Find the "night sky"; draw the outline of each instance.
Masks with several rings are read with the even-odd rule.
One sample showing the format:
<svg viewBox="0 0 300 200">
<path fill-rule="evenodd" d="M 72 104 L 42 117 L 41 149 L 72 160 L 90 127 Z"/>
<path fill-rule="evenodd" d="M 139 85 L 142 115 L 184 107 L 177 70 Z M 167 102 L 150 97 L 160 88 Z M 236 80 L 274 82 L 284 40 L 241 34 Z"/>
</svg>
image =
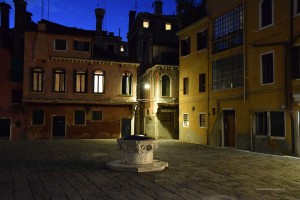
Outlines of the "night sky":
<svg viewBox="0 0 300 200">
<path fill-rule="evenodd" d="M 96 19 L 95 18 L 94 9 L 98 7 L 105 8 L 106 12 L 104 20 L 103 29 L 116 34 L 114 35 L 119 35 L 119 29 L 123 40 L 127 40 L 126 36 L 128 29 L 128 18 L 129 10 L 137 10 L 137 12 L 149 12 L 153 13 L 154 8 L 152 6 L 153 0 L 82 0 L 27 0 L 27 11 L 33 14 L 32 18 L 34 22 L 38 22 L 42 17 L 47 20 L 67 26 L 80 28 L 90 30 L 95 30 Z M 163 14 L 176 14 L 176 0 L 163 0 Z M 14 27 L 14 7 L 13 0 L 4 0 L 6 3 L 10 4 L 12 8 L 10 14 L 10 27 Z M 42 15 L 42 1 L 44 1 L 44 10 Z M 49 13 L 48 10 L 48 4 L 49 6 Z M 4 1 L 0 0 L 0 3 Z"/>
</svg>

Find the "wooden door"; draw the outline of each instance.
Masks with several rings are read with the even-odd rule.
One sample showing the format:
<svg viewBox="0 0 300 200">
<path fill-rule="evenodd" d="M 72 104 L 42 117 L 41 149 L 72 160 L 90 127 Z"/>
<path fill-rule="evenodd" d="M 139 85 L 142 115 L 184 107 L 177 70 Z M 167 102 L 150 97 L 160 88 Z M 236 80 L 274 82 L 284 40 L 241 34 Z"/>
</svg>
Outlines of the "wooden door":
<svg viewBox="0 0 300 200">
<path fill-rule="evenodd" d="M 236 140 L 235 123 L 235 110 L 224 110 L 223 113 L 223 122 L 224 142 L 224 146 L 232 147 L 236 147 Z"/>
</svg>

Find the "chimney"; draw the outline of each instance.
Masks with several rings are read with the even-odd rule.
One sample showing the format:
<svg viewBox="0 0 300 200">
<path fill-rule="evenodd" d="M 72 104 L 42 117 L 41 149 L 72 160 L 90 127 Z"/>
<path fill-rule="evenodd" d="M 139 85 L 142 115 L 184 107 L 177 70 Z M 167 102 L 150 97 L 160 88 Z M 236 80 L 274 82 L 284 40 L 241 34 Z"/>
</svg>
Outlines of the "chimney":
<svg viewBox="0 0 300 200">
<path fill-rule="evenodd" d="M 2 2 L 1 4 L 0 2 L 0 7 L 1 13 L 0 11 L 1 17 L 1 22 L 0 26 L 1 24 L 0 29 L 3 30 L 9 30 L 9 14 L 11 7 L 10 5 L 4 2 Z"/>
<path fill-rule="evenodd" d="M 136 11 L 130 10 L 129 13 L 129 28 L 128 26 L 129 30 L 128 28 L 129 32 L 134 23 L 136 15 Z"/>
<path fill-rule="evenodd" d="M 95 9 L 96 23 L 96 35 L 101 35 L 102 31 L 103 19 L 105 14 L 105 10 L 102 8 L 97 8 Z"/>
<path fill-rule="evenodd" d="M 155 0 L 154 5 L 154 10 L 155 8 L 154 13 L 154 14 L 161 15 L 162 15 L 162 4 L 163 4 L 162 0 Z"/>
<path fill-rule="evenodd" d="M 15 10 L 15 29 L 18 30 L 23 30 L 25 29 L 26 19 L 26 11 L 27 3 L 23 0 L 14 0 Z"/>
</svg>

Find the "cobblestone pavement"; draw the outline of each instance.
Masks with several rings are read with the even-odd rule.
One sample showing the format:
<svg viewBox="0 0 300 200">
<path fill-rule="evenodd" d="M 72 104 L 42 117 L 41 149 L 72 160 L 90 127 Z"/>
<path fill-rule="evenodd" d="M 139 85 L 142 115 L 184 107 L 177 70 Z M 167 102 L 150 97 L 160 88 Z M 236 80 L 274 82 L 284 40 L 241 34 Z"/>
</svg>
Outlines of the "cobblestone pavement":
<svg viewBox="0 0 300 200">
<path fill-rule="evenodd" d="M 0 141 L 0 199 L 15 199 L 19 200 L 34 199 L 65 199 L 74 200 L 89 199 L 94 200 L 119 199 L 144 200 L 157 199 L 161 200 L 174 199 L 202 199 L 206 200 L 257 199 L 271 200 L 278 199 L 300 199 L 300 158 L 266 155 L 232 149 L 210 147 L 167 140 L 158 141 L 158 147 L 155 151 L 153 158 L 168 162 L 170 166 L 165 171 L 141 173 L 113 171 L 104 166 L 107 162 L 122 158 L 115 140 L 54 140 L 52 141 Z"/>
</svg>

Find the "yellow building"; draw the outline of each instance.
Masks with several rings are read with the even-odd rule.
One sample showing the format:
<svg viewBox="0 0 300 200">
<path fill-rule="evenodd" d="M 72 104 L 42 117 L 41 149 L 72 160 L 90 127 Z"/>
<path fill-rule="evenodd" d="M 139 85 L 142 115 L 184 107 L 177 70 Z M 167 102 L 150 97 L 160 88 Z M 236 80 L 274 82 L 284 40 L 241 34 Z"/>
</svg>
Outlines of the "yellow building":
<svg viewBox="0 0 300 200">
<path fill-rule="evenodd" d="M 195 23 L 181 30 L 178 34 L 180 41 L 180 55 L 179 118 L 180 140 L 189 142 L 219 146 L 226 146 L 259 152 L 279 154 L 299 155 L 299 136 L 300 66 L 299 62 L 300 6 L 299 0 L 282 1 L 276 0 L 241 0 L 237 1 L 231 0 L 207 0 L 207 17 L 203 18 Z"/>
</svg>

